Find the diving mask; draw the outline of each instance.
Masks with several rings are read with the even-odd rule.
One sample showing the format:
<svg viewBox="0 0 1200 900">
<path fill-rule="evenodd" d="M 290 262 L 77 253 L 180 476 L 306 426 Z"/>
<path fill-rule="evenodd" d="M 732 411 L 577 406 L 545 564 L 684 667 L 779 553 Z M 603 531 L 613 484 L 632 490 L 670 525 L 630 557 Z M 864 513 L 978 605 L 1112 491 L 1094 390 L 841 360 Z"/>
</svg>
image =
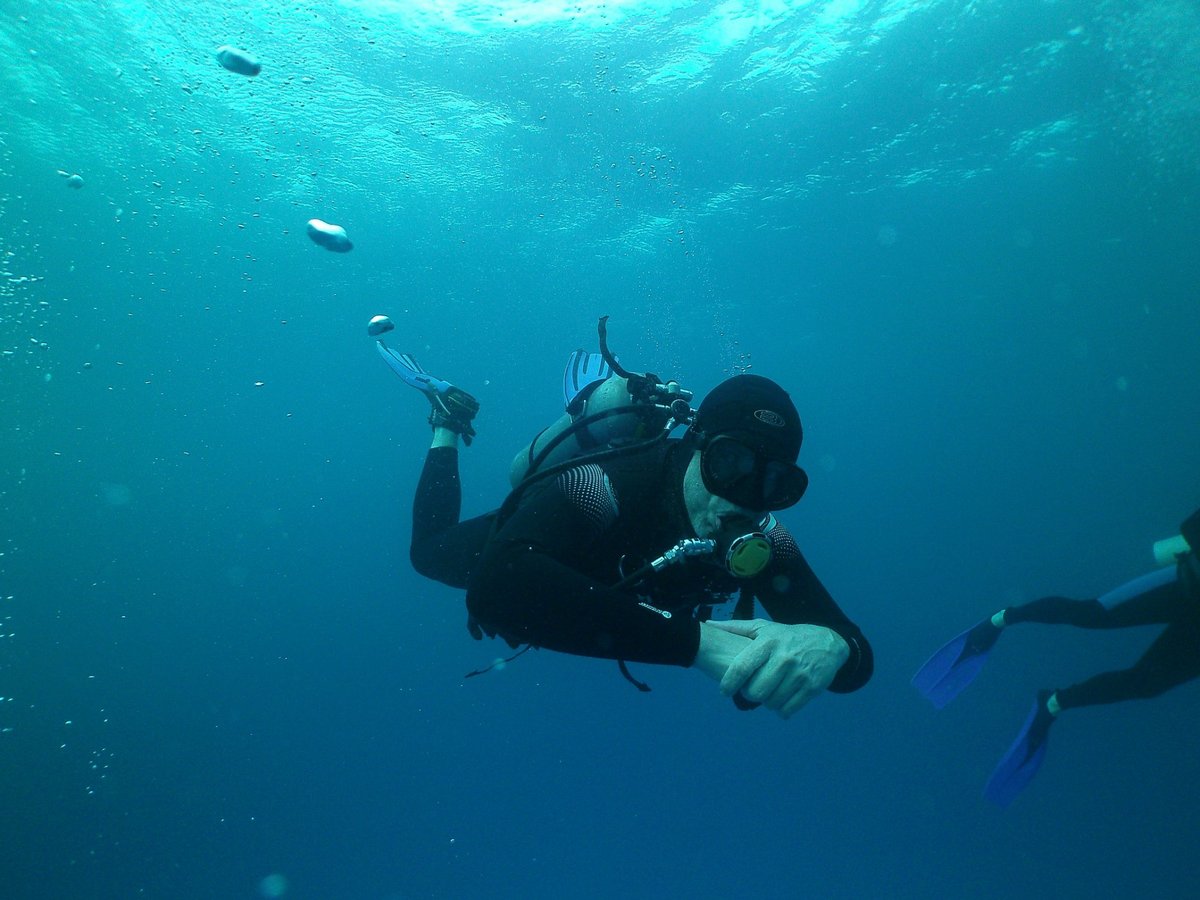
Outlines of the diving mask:
<svg viewBox="0 0 1200 900">
<path fill-rule="evenodd" d="M 701 451 L 701 473 L 705 487 L 710 492 L 748 510 L 778 510 L 792 506 L 802 497 L 808 486 L 808 477 L 804 470 L 794 464 L 760 455 L 750 447 L 731 437 L 719 435 L 708 441 Z"/>
</svg>

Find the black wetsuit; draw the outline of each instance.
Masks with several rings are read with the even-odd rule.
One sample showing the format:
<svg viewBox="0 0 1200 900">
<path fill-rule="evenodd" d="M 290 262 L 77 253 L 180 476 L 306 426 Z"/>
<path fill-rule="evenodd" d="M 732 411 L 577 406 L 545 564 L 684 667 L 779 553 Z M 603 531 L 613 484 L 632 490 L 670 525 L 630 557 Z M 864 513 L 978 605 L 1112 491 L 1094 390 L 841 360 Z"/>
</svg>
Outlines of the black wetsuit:
<svg viewBox="0 0 1200 900">
<path fill-rule="evenodd" d="M 1189 554 L 1179 562 L 1179 577 L 1174 581 L 1148 591 L 1109 609 L 1095 599 L 1080 600 L 1061 597 L 1047 597 L 1005 610 L 1005 625 L 1029 622 L 1048 624 L 1063 624 L 1092 629 L 1112 629 L 1165 623 L 1164 630 L 1135 664 L 1128 669 L 1103 673 L 1056 692 L 1062 709 L 1155 697 L 1170 689 L 1200 676 L 1200 590 L 1197 585 L 1197 565 L 1195 555 Z M 1180 527 L 1192 547 L 1200 546 L 1200 509 Z"/>
<path fill-rule="evenodd" d="M 469 614 L 482 629 L 516 644 L 527 644 L 574 654 L 636 662 L 691 666 L 699 646 L 699 618 L 692 613 L 740 593 L 759 601 L 772 620 L 786 624 L 814 624 L 828 627 L 846 640 L 851 652 L 829 689 L 847 693 L 864 685 L 873 672 L 873 652 L 858 627 L 845 616 L 806 563 L 790 533 L 780 524 L 770 530 L 773 554 L 769 567 L 754 579 L 738 580 L 707 560 L 689 560 L 618 591 L 614 585 L 685 538 L 694 536 L 679 489 L 691 453 L 673 439 L 602 463 L 584 464 L 530 486 L 499 524 L 494 513 L 456 525 L 460 506 L 456 449 L 431 449 L 414 503 L 413 566 L 427 577 L 466 589 Z"/>
</svg>

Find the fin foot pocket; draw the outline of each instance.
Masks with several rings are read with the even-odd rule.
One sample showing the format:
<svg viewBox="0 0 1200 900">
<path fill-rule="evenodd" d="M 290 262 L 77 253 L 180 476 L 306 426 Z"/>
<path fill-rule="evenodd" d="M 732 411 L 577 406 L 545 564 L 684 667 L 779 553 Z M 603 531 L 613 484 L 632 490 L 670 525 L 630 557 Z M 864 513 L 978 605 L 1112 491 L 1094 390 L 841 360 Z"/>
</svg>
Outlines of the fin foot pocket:
<svg viewBox="0 0 1200 900">
<path fill-rule="evenodd" d="M 437 392 L 428 394 L 432 407 L 429 419 L 430 424 L 434 427 L 444 427 L 461 436 L 468 447 L 476 433 L 471 423 L 480 408 L 478 401 L 468 393 L 452 385 L 448 385 L 445 393 Z"/>
</svg>

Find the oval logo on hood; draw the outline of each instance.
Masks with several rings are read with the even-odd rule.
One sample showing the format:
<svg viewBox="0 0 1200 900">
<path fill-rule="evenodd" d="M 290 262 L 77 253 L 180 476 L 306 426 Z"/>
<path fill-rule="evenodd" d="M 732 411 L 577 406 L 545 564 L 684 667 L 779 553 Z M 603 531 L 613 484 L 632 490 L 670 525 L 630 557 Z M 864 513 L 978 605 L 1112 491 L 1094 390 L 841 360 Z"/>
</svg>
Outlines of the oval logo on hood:
<svg viewBox="0 0 1200 900">
<path fill-rule="evenodd" d="M 770 410 L 764 409 L 754 410 L 753 416 L 764 424 L 775 427 L 785 427 L 785 421 L 782 416 Z"/>
</svg>

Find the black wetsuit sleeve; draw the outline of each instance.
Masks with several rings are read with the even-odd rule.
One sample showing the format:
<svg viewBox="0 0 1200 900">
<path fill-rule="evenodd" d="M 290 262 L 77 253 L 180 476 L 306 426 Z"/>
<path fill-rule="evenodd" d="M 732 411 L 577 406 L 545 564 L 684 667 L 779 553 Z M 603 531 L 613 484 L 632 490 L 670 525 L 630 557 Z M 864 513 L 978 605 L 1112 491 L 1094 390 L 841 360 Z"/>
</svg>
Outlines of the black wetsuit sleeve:
<svg viewBox="0 0 1200 900">
<path fill-rule="evenodd" d="M 850 654 L 828 689 L 833 692 L 846 693 L 860 689 L 872 677 L 874 664 L 872 649 L 859 627 L 846 616 L 817 577 L 789 536 L 782 542 L 773 534 L 777 549 L 776 559 L 765 573 L 754 580 L 752 585 L 754 593 L 771 619 L 782 624 L 810 624 L 828 627 L 847 642 Z"/>
<path fill-rule="evenodd" d="M 1200 509 L 1196 509 L 1180 526 L 1180 532 L 1194 553 L 1200 556 Z"/>
<path fill-rule="evenodd" d="M 584 573 L 605 565 L 590 556 L 616 521 L 616 502 L 611 495 L 583 503 L 568 482 L 573 472 L 529 489 L 517 508 L 488 543 L 468 587 L 467 603 L 470 613 L 485 629 L 511 641 L 573 654 L 638 662 L 691 666 L 699 648 L 699 624 L 690 616 L 665 616 L 662 612 L 639 605 L 635 595 L 614 590 L 609 584 Z M 617 581 L 616 558 L 612 562 L 612 583 Z"/>
</svg>

